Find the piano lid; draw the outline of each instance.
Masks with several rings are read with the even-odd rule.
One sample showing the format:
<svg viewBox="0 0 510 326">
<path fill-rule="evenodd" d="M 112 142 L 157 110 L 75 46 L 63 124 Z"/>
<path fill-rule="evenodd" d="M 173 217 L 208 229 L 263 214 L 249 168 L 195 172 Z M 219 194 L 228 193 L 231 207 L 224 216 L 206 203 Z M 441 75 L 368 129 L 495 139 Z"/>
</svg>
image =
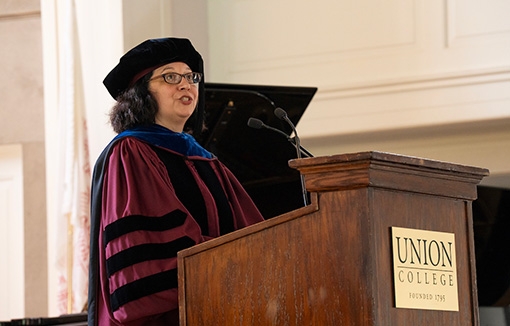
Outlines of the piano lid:
<svg viewBox="0 0 510 326">
<path fill-rule="evenodd" d="M 252 117 L 262 120 L 265 124 L 281 130 L 288 135 L 292 135 L 292 129 L 286 122 L 279 119 L 274 115 L 274 108 L 279 107 L 286 111 L 290 120 L 297 126 L 303 114 L 318 89 L 311 87 L 273 86 L 205 83 L 206 121 L 207 130 L 203 134 L 199 141 L 205 148 L 215 154 L 236 176 L 260 208 L 265 217 L 271 217 L 301 206 L 297 204 L 291 204 L 278 210 L 264 207 L 272 200 L 290 200 L 282 197 L 279 193 L 289 191 L 297 198 L 290 202 L 302 203 L 302 197 L 300 185 L 299 173 L 288 166 L 288 161 L 297 157 L 295 148 L 282 134 L 266 129 L 254 129 L 247 126 L 248 119 Z M 271 193 L 278 188 L 278 194 Z"/>
</svg>

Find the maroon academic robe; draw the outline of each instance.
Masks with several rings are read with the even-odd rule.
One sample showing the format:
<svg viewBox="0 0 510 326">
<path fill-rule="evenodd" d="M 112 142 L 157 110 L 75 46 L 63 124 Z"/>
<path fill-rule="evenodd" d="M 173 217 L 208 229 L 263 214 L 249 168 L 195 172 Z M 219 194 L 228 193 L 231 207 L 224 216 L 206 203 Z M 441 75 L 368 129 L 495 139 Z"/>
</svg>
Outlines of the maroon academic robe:
<svg viewBox="0 0 510 326">
<path fill-rule="evenodd" d="M 172 311 L 176 313 L 178 308 L 177 279 L 177 251 L 184 249 L 220 235 L 220 219 L 215 198 L 195 166 L 199 163 L 208 165 L 219 182 L 230 207 L 233 229 L 239 229 L 264 220 L 251 199 L 231 171 L 215 158 L 206 158 L 199 156 L 186 156 L 170 150 L 158 147 L 158 152 L 164 151 L 173 157 L 183 161 L 196 182 L 205 204 L 207 230 L 202 230 L 198 222 L 178 197 L 169 174 L 169 169 L 154 150 L 154 145 L 133 137 L 124 137 L 109 146 L 100 164 L 96 164 L 96 191 L 101 188 L 101 193 L 92 198 L 92 213 L 100 216 L 92 216 L 91 253 L 91 270 L 89 302 L 89 325 L 125 325 L 134 326 L 143 325 Z"/>
</svg>

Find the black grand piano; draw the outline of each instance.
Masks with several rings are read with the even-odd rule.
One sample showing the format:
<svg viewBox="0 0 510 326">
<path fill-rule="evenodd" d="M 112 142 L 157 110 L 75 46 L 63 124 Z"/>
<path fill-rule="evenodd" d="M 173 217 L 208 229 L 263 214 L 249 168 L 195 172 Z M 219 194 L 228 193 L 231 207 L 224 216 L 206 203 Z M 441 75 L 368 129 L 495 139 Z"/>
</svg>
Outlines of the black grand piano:
<svg viewBox="0 0 510 326">
<path fill-rule="evenodd" d="M 267 128 L 257 129 L 248 127 L 247 123 L 250 118 L 260 119 L 264 124 L 283 131 L 288 137 L 292 134 L 292 126 L 275 116 L 274 111 L 276 107 L 286 111 L 291 122 L 296 126 L 316 92 L 318 88 L 310 87 L 271 86 L 206 83 L 206 131 L 198 141 L 207 149 L 216 155 L 236 176 L 250 195 L 266 219 L 273 217 L 300 207 L 304 205 L 303 195 L 299 173 L 288 166 L 288 161 L 297 157 L 296 149 L 286 136 Z"/>
</svg>

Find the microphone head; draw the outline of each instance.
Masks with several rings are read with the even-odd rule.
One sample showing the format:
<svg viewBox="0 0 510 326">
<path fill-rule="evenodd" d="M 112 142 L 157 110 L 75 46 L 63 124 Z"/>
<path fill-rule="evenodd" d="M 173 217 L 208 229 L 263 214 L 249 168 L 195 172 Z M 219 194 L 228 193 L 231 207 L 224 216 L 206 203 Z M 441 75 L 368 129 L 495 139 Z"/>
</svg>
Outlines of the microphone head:
<svg viewBox="0 0 510 326">
<path fill-rule="evenodd" d="M 287 112 L 282 109 L 278 107 L 274 111 L 275 116 L 280 119 L 282 120 L 286 118 L 287 118 Z"/>
<path fill-rule="evenodd" d="M 264 125 L 262 121 L 258 119 L 254 118 L 249 118 L 247 125 L 252 128 L 259 129 L 261 129 L 263 126 Z"/>
</svg>

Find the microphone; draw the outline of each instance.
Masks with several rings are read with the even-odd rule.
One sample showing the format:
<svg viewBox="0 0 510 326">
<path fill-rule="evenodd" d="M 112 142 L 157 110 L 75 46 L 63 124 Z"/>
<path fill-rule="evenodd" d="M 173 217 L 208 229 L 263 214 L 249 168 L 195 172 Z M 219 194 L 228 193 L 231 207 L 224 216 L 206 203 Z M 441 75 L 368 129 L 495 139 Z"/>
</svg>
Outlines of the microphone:
<svg viewBox="0 0 510 326">
<path fill-rule="evenodd" d="M 288 140 L 292 139 L 287 134 L 280 130 L 267 125 L 262 121 L 259 119 L 251 117 L 252 118 L 249 118 L 247 125 L 252 128 L 257 129 L 261 129 L 263 128 L 271 130 L 276 132 L 282 135 L 288 139 Z"/>
<path fill-rule="evenodd" d="M 287 112 L 282 109 L 278 107 L 274 110 L 274 112 L 275 116 L 281 120 L 283 120 L 289 124 L 292 129 L 294 133 L 294 138 L 296 146 L 297 154 L 298 159 L 301 159 L 301 150 L 300 139 L 298 135 L 297 131 L 294 125 L 290 119 L 288 117 Z M 300 173 L 301 185 L 304 204 L 306 207 L 308 204 L 308 198 L 305 184 L 304 180 L 304 176 Z"/>
<path fill-rule="evenodd" d="M 288 135 L 284 132 L 276 128 L 270 126 L 266 124 L 260 120 L 256 118 L 251 117 L 246 124 L 250 127 L 256 129 L 262 129 L 262 128 L 270 130 L 278 133 L 285 137 L 290 142 L 304 154 L 308 157 L 313 157 L 313 155 L 304 148 L 302 146 L 298 147 L 294 139 Z"/>
<path fill-rule="evenodd" d="M 297 157 L 302 159 L 301 155 L 301 151 L 299 150 L 301 146 L 300 143 L 300 139 L 298 136 L 297 131 L 294 125 L 290 119 L 288 117 L 287 112 L 282 109 L 278 107 L 274 110 L 274 112 L 275 116 L 281 120 L 283 120 L 289 124 L 293 131 L 295 136 L 294 138 L 296 145 L 297 153 Z"/>
</svg>

